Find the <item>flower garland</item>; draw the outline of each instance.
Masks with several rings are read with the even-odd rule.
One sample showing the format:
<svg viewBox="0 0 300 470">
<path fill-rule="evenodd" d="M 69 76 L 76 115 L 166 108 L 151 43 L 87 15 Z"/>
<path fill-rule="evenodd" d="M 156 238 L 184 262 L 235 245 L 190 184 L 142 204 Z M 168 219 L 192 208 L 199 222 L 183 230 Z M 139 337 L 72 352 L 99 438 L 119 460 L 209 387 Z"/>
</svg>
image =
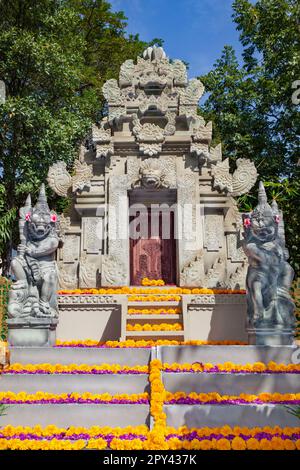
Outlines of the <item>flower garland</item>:
<svg viewBox="0 0 300 470">
<path fill-rule="evenodd" d="M 86 392 L 82 394 L 76 393 L 68 393 L 56 394 L 40 391 L 33 394 L 28 394 L 24 392 L 13 393 L 15 392 L 0 392 L 0 403 L 5 404 L 67 404 L 71 403 L 82 404 L 90 403 L 99 404 L 149 404 L 149 397 L 148 393 L 110 395 L 109 393 L 99 394 L 93 394 L 89 392 Z"/>
<path fill-rule="evenodd" d="M 143 278 L 141 282 L 142 286 L 164 286 L 165 284 L 165 282 L 161 279 L 155 280 L 147 278 Z"/>
<path fill-rule="evenodd" d="M 261 362 L 257 362 L 252 364 L 247 364 L 241 365 L 228 362 L 221 364 L 202 363 L 198 362 L 191 364 L 184 363 L 186 364 L 171 363 L 173 364 L 164 363 L 163 368 L 164 372 L 171 373 L 180 373 L 184 372 L 193 373 L 231 373 L 229 374 L 238 373 L 252 373 L 292 373 L 296 374 L 300 373 L 300 364 L 278 364 L 272 361 L 267 364 Z"/>
<path fill-rule="evenodd" d="M 128 301 L 131 302 L 163 302 L 170 301 L 178 302 L 181 300 L 181 296 L 179 295 L 168 294 L 158 295 L 146 294 L 148 295 L 132 295 L 128 296 Z"/>
<path fill-rule="evenodd" d="M 264 404 L 268 403 L 273 404 L 285 404 L 300 405 L 300 393 L 296 394 L 290 393 L 283 394 L 279 393 L 261 393 L 257 395 L 241 394 L 239 396 L 221 395 L 215 392 L 207 393 L 197 393 L 193 392 L 188 394 L 184 392 L 174 392 L 176 393 L 166 392 L 166 399 L 165 404 L 186 404 L 190 405 L 195 404 L 227 404 L 231 405 L 252 403 L 257 404 Z"/>
<path fill-rule="evenodd" d="M 182 309 L 178 307 L 174 308 L 153 308 L 149 309 L 145 308 L 140 309 L 132 308 L 128 308 L 128 312 L 127 310 L 128 315 L 167 315 L 182 314 Z"/>
<path fill-rule="evenodd" d="M 74 374 L 79 375 L 83 374 L 104 375 L 119 374 L 124 375 L 130 374 L 134 375 L 143 374 L 148 374 L 150 368 L 146 365 L 142 366 L 138 365 L 134 366 L 125 366 L 117 364 L 102 364 L 98 365 L 76 364 L 63 365 L 61 364 L 50 364 L 46 363 L 42 364 L 26 364 L 14 363 L 4 370 L 2 374 L 12 374 L 16 375 L 21 374 Z"/>
<path fill-rule="evenodd" d="M 86 295 L 125 294 L 163 294 L 185 294 L 199 294 L 207 295 L 230 294 L 228 295 L 237 294 L 242 295 L 246 294 L 246 290 L 224 289 L 194 288 L 167 287 L 163 291 L 160 289 L 151 288 L 133 287 L 124 286 L 124 287 L 97 288 L 83 289 L 62 290 L 58 290 L 58 295 Z"/>
<path fill-rule="evenodd" d="M 141 324 L 135 323 L 137 324 L 127 324 L 126 328 L 128 332 L 129 331 L 182 331 L 183 329 L 183 325 L 179 323 L 170 324 L 166 323 L 156 324 L 148 324 L 150 323 Z"/>
<path fill-rule="evenodd" d="M 177 429 L 165 426 L 163 441 L 159 442 L 157 436 L 144 425 L 136 427 L 116 428 L 94 426 L 90 428 L 72 426 L 66 429 L 51 425 L 43 428 L 39 425 L 32 427 L 14 427 L 10 425 L 0 429 L 0 450 L 66 450 L 97 449 L 138 450 L 142 449 L 153 450 L 157 447 L 172 450 L 262 450 L 300 450 L 300 428 L 280 428 L 280 426 L 259 428 L 246 428 L 224 426 L 220 428 L 212 428 L 190 429 L 183 427 Z M 153 377 L 157 378 L 156 373 L 158 365 L 153 362 Z M 161 431 L 158 427 L 155 431 Z"/>
<path fill-rule="evenodd" d="M 152 430 L 149 433 L 146 450 L 161 450 L 168 449 L 168 445 L 165 438 L 166 428 L 166 415 L 163 410 L 166 393 L 161 374 L 162 368 L 161 360 L 155 359 L 151 361 L 149 366 L 150 370 L 149 376 L 150 388 L 150 413 L 154 422 Z"/>
<path fill-rule="evenodd" d="M 127 340 L 122 342 L 118 341 L 109 341 L 101 343 L 95 340 L 89 339 L 83 340 L 74 340 L 64 341 L 56 340 L 56 347 L 60 347 L 93 348 L 149 348 L 157 346 L 183 346 L 190 345 L 188 346 L 219 345 L 247 345 L 247 343 L 235 341 L 210 341 L 192 340 L 188 341 L 166 340 L 161 339 L 157 340 L 133 340 L 135 339 Z"/>
</svg>

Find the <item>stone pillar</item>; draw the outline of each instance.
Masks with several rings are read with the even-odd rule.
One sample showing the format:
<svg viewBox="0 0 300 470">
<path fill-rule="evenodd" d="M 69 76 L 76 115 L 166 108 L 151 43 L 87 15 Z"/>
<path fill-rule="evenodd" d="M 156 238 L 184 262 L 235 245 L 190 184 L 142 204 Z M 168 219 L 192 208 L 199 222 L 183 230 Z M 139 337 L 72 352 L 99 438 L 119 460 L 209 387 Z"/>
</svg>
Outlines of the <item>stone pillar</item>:
<svg viewBox="0 0 300 470">
<path fill-rule="evenodd" d="M 108 253 L 103 256 L 102 264 L 101 286 L 120 286 L 129 285 L 130 281 L 129 270 L 129 221 L 128 198 L 127 190 L 128 184 L 128 179 L 126 175 L 112 175 L 109 180 L 109 197 L 108 218 L 107 222 L 108 230 Z"/>
</svg>

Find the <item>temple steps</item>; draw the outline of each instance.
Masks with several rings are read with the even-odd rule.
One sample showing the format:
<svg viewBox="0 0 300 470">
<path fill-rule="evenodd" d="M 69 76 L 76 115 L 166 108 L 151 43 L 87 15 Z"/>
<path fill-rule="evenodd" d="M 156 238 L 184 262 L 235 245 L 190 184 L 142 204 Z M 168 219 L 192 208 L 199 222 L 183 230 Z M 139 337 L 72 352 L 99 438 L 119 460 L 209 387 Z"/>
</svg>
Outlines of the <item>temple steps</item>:
<svg viewBox="0 0 300 470">
<path fill-rule="evenodd" d="M 244 426 L 249 428 L 258 426 L 261 427 L 268 426 L 272 427 L 277 426 L 286 427 L 284 426 L 299 427 L 299 419 L 290 414 L 283 405 L 275 405 L 271 404 L 261 405 L 248 404 L 244 405 L 206 405 L 164 405 L 164 411 L 167 416 L 167 425 L 176 427 L 183 426 L 190 428 L 217 427 L 228 425 L 232 427 L 237 426 Z"/>
<path fill-rule="evenodd" d="M 52 364 L 85 364 L 92 365 L 104 363 L 111 364 L 117 364 L 130 366 L 139 365 L 145 365 L 150 362 L 151 348 L 109 348 L 75 347 L 33 348 L 17 348 L 15 347 L 10 349 L 10 363 L 35 364 L 47 363 Z"/>
<path fill-rule="evenodd" d="M 67 393 L 81 393 L 89 392 L 95 394 L 102 394 L 107 393 L 114 395 L 122 393 L 131 394 L 149 392 L 148 374 L 94 374 L 25 374 L 13 375 L 5 374 L 0 377 L 0 389 L 17 393 L 24 390 L 27 393 L 35 393 L 39 391 L 45 391 L 56 394 Z"/>
<path fill-rule="evenodd" d="M 143 424 L 149 424 L 149 406 L 142 404 L 127 405 L 119 404 L 23 404 L 19 405 L 8 405 L 5 416 L 1 416 L 1 426 L 11 425 L 14 426 L 33 426 L 38 425 L 45 426 L 53 424 L 60 427 L 67 428 L 70 426 L 82 426 L 86 427 L 97 426 L 124 427 L 129 426 L 137 426 Z"/>
<path fill-rule="evenodd" d="M 181 308 L 182 304 L 181 300 L 171 301 L 167 300 L 157 301 L 152 301 L 151 296 L 140 294 L 147 300 L 143 301 L 128 301 L 128 309 L 131 308 L 141 312 L 139 313 L 131 314 L 127 313 L 126 320 L 125 339 L 146 340 L 157 340 L 161 339 L 165 340 L 184 341 L 185 337 L 184 323 L 184 319 Z M 179 323 L 182 325 L 182 330 L 131 330 L 127 329 L 127 325 L 137 324 L 142 325 L 148 324 L 152 326 L 164 323 L 170 324 Z M 172 309 L 177 309 L 182 313 L 176 313 L 172 314 L 164 313 L 150 314 L 142 312 L 146 310 L 158 311 Z M 158 296 L 163 298 L 163 294 Z"/>
<path fill-rule="evenodd" d="M 162 377 L 166 390 L 173 393 L 179 391 L 190 393 L 194 392 L 199 393 L 211 393 L 215 392 L 221 395 L 239 395 L 243 393 L 257 395 L 261 393 L 299 393 L 300 386 L 299 383 L 299 374 L 267 374 L 261 373 L 257 374 L 253 373 L 240 374 L 226 373 L 190 373 L 186 372 L 180 373 L 163 372 Z"/>
</svg>

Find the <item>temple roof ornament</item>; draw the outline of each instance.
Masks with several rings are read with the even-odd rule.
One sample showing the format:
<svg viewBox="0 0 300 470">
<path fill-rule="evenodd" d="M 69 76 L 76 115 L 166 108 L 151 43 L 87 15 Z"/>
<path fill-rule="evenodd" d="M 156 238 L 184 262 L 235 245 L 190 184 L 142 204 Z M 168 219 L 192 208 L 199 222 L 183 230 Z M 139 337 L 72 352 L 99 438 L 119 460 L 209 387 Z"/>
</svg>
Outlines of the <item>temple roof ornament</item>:
<svg viewBox="0 0 300 470">
<path fill-rule="evenodd" d="M 254 185 L 257 179 L 257 171 L 254 163 L 247 159 L 243 159 L 241 158 L 237 160 L 237 168 L 233 174 L 230 174 L 229 169 L 229 160 L 228 158 L 223 161 L 219 161 L 212 169 L 212 174 L 214 179 L 213 184 L 214 188 L 227 193 L 233 196 L 239 196 L 249 191 Z"/>
<path fill-rule="evenodd" d="M 66 163 L 62 161 L 56 162 L 50 167 L 48 172 L 47 181 L 52 190 L 58 195 L 64 197 L 68 196 L 70 190 L 73 192 L 84 189 L 84 187 L 90 187 L 93 174 L 92 167 L 85 162 L 81 162 L 78 158 L 74 163 L 74 174 L 72 177 L 69 173 L 66 167 Z"/>
</svg>

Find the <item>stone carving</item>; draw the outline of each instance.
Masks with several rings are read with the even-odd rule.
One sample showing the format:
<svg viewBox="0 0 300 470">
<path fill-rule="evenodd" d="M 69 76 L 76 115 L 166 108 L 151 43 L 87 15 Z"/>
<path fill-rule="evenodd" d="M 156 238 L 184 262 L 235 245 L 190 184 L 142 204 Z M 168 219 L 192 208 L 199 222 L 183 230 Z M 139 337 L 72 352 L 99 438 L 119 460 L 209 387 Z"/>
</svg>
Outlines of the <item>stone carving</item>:
<svg viewBox="0 0 300 470">
<path fill-rule="evenodd" d="M 101 285 L 106 286 L 122 286 L 126 284 L 126 270 L 119 258 L 115 256 L 109 255 L 104 255 L 102 258 L 102 274 Z"/>
<path fill-rule="evenodd" d="M 19 223 L 20 239 L 20 243 L 17 256 L 12 260 L 11 268 L 16 280 L 11 289 L 9 294 L 8 315 L 9 319 L 23 318 L 29 325 L 33 318 L 56 318 L 58 314 L 56 302 L 57 274 L 55 255 L 59 242 L 56 225 L 57 219 L 57 215 L 49 209 L 47 202 L 44 185 L 42 184 L 36 205 L 32 208 L 30 195 L 26 201 L 25 206 L 21 208 L 19 213 L 20 217 Z"/>
<path fill-rule="evenodd" d="M 211 162 L 221 162 L 222 160 L 222 144 L 220 143 L 216 147 L 212 147 L 211 146 L 208 160 Z"/>
<path fill-rule="evenodd" d="M 76 235 L 70 235 L 70 234 L 64 237 L 64 244 L 62 250 L 62 258 L 64 262 L 73 262 L 78 259 L 79 255 L 79 246 L 80 238 Z"/>
<path fill-rule="evenodd" d="M 231 289 L 244 289 L 245 287 L 245 282 L 248 265 L 245 261 L 243 263 L 236 268 L 235 272 L 230 275 L 228 281 L 226 281 L 226 288 Z"/>
<path fill-rule="evenodd" d="M 121 86 L 127 86 L 131 84 L 133 79 L 135 67 L 135 65 L 132 59 L 128 59 L 130 60 L 127 60 L 121 65 L 120 70 L 119 78 L 119 82 Z"/>
<path fill-rule="evenodd" d="M 190 149 L 191 153 L 195 153 L 196 155 L 200 157 L 201 160 L 208 160 L 210 156 L 209 149 L 208 145 L 204 143 L 198 142 L 192 142 L 191 145 Z"/>
<path fill-rule="evenodd" d="M 192 138 L 194 142 L 205 142 L 209 144 L 211 142 L 212 138 L 212 122 L 210 121 L 205 125 L 201 125 L 193 130 Z"/>
<path fill-rule="evenodd" d="M 174 85 L 178 85 L 185 86 L 187 83 L 187 73 L 185 64 L 180 60 L 179 61 L 178 59 L 173 61 L 174 79 Z"/>
<path fill-rule="evenodd" d="M 53 164 L 49 169 L 47 179 L 48 183 L 51 188 L 57 195 L 66 197 L 68 194 L 68 192 L 72 185 L 72 178 L 66 168 L 66 163 L 62 161 Z"/>
<path fill-rule="evenodd" d="M 71 188 L 73 192 L 84 189 L 84 187 L 90 187 L 91 183 L 91 179 L 93 175 L 92 167 L 85 162 L 82 162 L 77 159 L 74 163 L 74 174 L 72 177 L 68 172 L 66 167 L 66 163 L 61 161 L 54 164 L 49 168 L 47 179 L 49 185 L 54 192 L 60 196 L 68 197 L 68 193 Z"/>
<path fill-rule="evenodd" d="M 203 286 L 204 282 L 204 266 L 203 253 L 198 256 L 184 267 L 180 275 L 180 285 L 187 287 L 196 287 Z"/>
<path fill-rule="evenodd" d="M 259 189 L 258 206 L 249 214 L 244 214 L 243 218 L 245 231 L 244 249 L 247 256 L 249 265 L 247 275 L 248 327 L 255 330 L 256 342 L 261 332 L 263 344 L 268 344 L 270 334 L 284 330 L 289 330 L 287 341 L 291 343 L 295 324 L 294 305 L 290 295 L 290 288 L 294 273 L 292 268 L 287 261 L 288 255 L 286 251 L 282 218 L 276 203 L 271 207 L 268 203 L 263 183 L 260 182 Z"/>
<path fill-rule="evenodd" d="M 204 245 L 208 251 L 219 251 L 219 248 L 221 248 L 223 243 L 223 230 L 222 217 L 217 214 L 207 214 L 205 215 L 204 238 Z"/>
<path fill-rule="evenodd" d="M 241 295 L 237 294 L 229 294 L 221 295 L 223 294 L 211 295 L 202 294 L 200 295 L 195 295 L 191 296 L 190 303 L 194 305 L 199 304 L 199 305 L 204 304 L 214 304 L 212 305 L 219 304 L 244 304 L 245 302 L 245 297 L 242 293 Z"/>
<path fill-rule="evenodd" d="M 180 90 L 180 103 L 185 104 L 198 104 L 199 101 L 204 92 L 205 89 L 203 84 L 198 79 L 194 79 L 190 80 L 187 87 Z"/>
<path fill-rule="evenodd" d="M 112 141 L 111 132 L 111 128 L 104 129 L 103 125 L 99 127 L 100 126 L 93 125 L 90 137 L 88 140 L 88 147 L 93 149 L 96 153 L 96 158 L 107 157 L 114 154 L 114 145 Z"/>
<path fill-rule="evenodd" d="M 245 261 L 246 257 L 242 246 L 242 242 L 238 240 L 238 233 L 230 233 L 226 235 L 227 245 L 227 254 L 228 258 L 230 258 L 232 262 L 241 262 Z"/>
<path fill-rule="evenodd" d="M 73 304 L 81 304 L 83 308 L 87 305 L 95 305 L 95 307 L 99 308 L 99 305 L 106 304 L 118 304 L 118 299 L 110 295 L 90 295 L 84 294 L 86 295 L 64 295 L 58 296 L 58 303 L 61 308 L 67 308 L 69 304 L 73 308 Z"/>
<path fill-rule="evenodd" d="M 78 266 L 78 263 L 72 263 L 66 264 L 63 262 L 58 262 L 58 273 L 59 287 L 62 289 L 76 289 L 78 286 L 78 274 L 77 270 Z"/>
<path fill-rule="evenodd" d="M 122 97 L 120 88 L 116 79 L 111 79 L 104 83 L 104 84 L 102 88 L 103 95 L 110 106 L 119 106 L 123 104 L 123 99 Z"/>
<path fill-rule="evenodd" d="M 62 212 L 62 214 L 60 214 L 58 219 L 59 233 L 62 240 L 66 239 L 65 238 L 66 233 L 69 231 L 71 224 L 71 220 L 69 216 L 65 216 Z"/>
<path fill-rule="evenodd" d="M 214 287 L 226 287 L 224 280 L 225 278 L 225 270 L 226 272 L 225 264 L 225 260 L 222 258 L 217 258 L 211 267 L 206 273 L 205 276 L 205 287 L 211 288 Z"/>
<path fill-rule="evenodd" d="M 94 254 L 98 254 L 101 248 L 102 241 L 100 236 L 102 232 L 102 227 L 100 221 L 98 217 L 87 217 L 83 219 L 83 248 L 87 253 Z"/>
<path fill-rule="evenodd" d="M 85 288 L 97 287 L 96 286 L 96 284 L 97 268 L 92 260 L 89 260 L 86 254 L 87 253 L 83 253 L 80 259 L 79 270 L 79 283 L 80 287 Z"/>
<path fill-rule="evenodd" d="M 162 143 L 164 139 L 163 129 L 158 126 L 154 124 L 150 123 L 141 124 L 139 120 L 136 117 L 133 122 L 133 134 L 137 137 L 137 141 L 140 143 L 139 147 L 142 152 L 146 155 L 152 156 L 158 154 L 162 149 Z"/>
<path fill-rule="evenodd" d="M 148 189 L 156 189 L 174 187 L 176 183 L 176 178 L 175 163 L 173 157 L 159 159 L 155 158 L 148 158 L 142 162 L 138 171 L 138 174 L 136 174 L 137 170 L 134 160 L 133 165 L 129 165 L 129 171 L 131 171 L 131 175 L 132 187 L 137 187 L 141 186 Z"/>
<path fill-rule="evenodd" d="M 212 174 L 214 178 L 214 182 L 213 184 L 215 188 L 230 194 L 232 196 L 239 196 L 246 193 L 252 188 L 256 181 L 257 177 L 257 171 L 255 167 L 254 163 L 247 159 L 237 159 L 237 168 L 233 174 L 229 174 L 229 159 L 225 159 L 225 160 L 216 164 L 212 169 Z"/>
</svg>

